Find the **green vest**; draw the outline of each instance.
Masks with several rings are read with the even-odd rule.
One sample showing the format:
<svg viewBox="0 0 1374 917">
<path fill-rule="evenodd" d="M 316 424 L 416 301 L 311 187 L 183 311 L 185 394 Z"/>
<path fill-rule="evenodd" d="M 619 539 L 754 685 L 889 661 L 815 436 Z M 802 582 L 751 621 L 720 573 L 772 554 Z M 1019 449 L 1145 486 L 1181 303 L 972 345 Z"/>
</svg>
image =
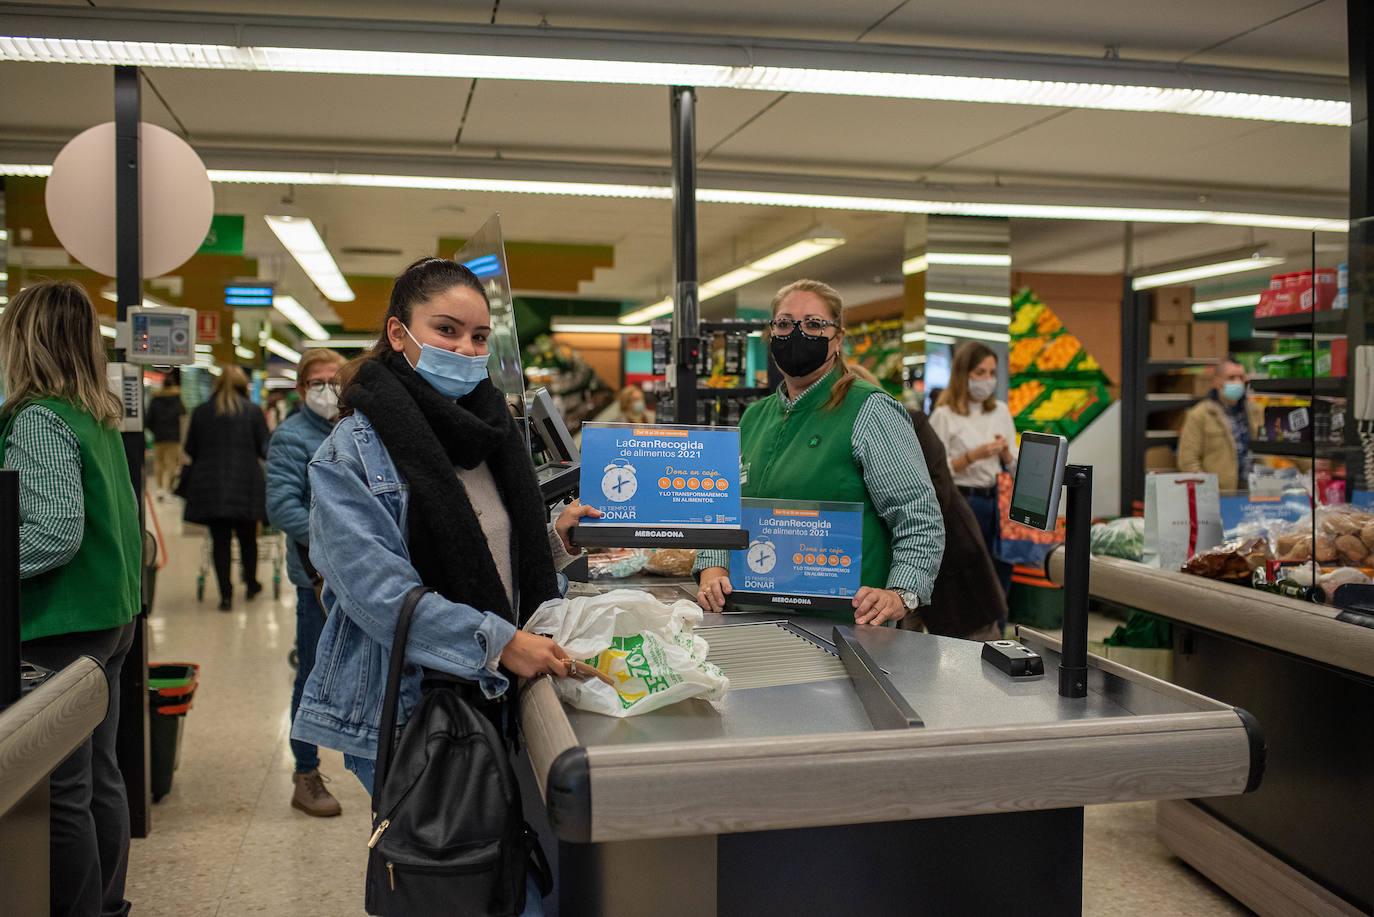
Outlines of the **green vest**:
<svg viewBox="0 0 1374 917">
<path fill-rule="evenodd" d="M 862 470 L 853 458 L 853 429 L 860 410 L 870 396 L 884 394 L 880 388 L 855 378 L 842 404 L 832 409 L 824 407 L 840 374 L 834 371 L 807 391 L 790 410 L 785 408 L 777 391 L 751 405 L 741 417 L 741 457 L 747 468 L 747 481 L 741 482 L 742 497 L 861 503 L 863 507 L 861 584 L 885 589 L 891 564 L 891 537 L 888 527 L 875 508 L 864 481 Z"/>
<path fill-rule="evenodd" d="M 39 399 L 29 402 L 49 409 L 73 429 L 80 451 L 85 518 L 81 546 L 68 564 L 20 581 L 21 640 L 121 627 L 140 611 L 142 551 L 138 513 L 123 444 L 119 432 L 101 425 L 93 416 L 63 399 Z M 17 413 L 13 412 L 0 433 L 0 462 Z"/>
</svg>

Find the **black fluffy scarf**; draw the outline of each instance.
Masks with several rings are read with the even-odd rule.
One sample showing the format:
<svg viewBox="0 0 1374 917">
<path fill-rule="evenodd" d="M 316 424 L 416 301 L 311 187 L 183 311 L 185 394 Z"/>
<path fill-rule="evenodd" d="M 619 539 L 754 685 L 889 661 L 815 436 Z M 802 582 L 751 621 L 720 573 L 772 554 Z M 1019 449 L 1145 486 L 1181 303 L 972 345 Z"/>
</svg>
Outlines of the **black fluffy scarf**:
<svg viewBox="0 0 1374 917">
<path fill-rule="evenodd" d="M 344 395 L 347 404 L 367 417 L 409 487 L 409 548 L 411 559 L 423 582 L 450 600 L 497 613 L 513 623 L 523 623 L 541 603 L 559 594 L 546 525 L 546 513 L 526 444 L 512 418 L 503 395 L 487 379 L 457 402 L 434 390 L 399 353 L 390 352 L 381 358 L 364 362 Z M 520 609 L 512 610 L 479 522 L 454 466 L 473 469 L 486 460 L 509 515 L 512 531 L 512 562 Z"/>
</svg>

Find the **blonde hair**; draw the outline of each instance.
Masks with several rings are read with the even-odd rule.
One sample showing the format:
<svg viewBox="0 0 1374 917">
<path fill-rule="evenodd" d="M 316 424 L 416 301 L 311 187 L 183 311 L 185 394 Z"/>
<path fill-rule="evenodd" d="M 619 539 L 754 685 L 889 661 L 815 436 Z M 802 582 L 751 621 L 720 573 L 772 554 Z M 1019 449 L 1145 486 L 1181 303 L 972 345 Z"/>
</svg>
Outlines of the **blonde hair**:
<svg viewBox="0 0 1374 917">
<path fill-rule="evenodd" d="M 16 412 L 32 400 L 49 397 L 65 399 L 87 412 L 106 427 L 113 427 L 123 415 L 122 404 L 109 388 L 106 371 L 107 361 L 98 315 L 84 288 L 73 281 L 41 281 L 24 289 L 14 296 L 0 315 L 0 364 L 3 368 L 4 414 Z"/>
<path fill-rule="evenodd" d="M 248 378 L 241 368 L 233 365 L 224 364 L 220 375 L 213 384 L 212 395 L 216 415 L 233 415 L 239 413 L 243 408 L 242 400 L 247 397 L 248 387 Z"/>
<path fill-rule="evenodd" d="M 308 350 L 302 355 L 301 360 L 296 369 L 299 379 L 303 381 L 309 378 L 310 372 L 315 365 L 322 362 L 332 363 L 337 368 L 343 366 L 346 361 L 341 354 L 331 348 L 313 348 Z"/>
<path fill-rule="evenodd" d="M 833 320 L 838 323 L 838 337 L 844 335 L 843 300 L 834 288 L 823 282 L 810 279 L 799 279 L 780 288 L 770 303 L 770 315 L 775 316 L 786 297 L 793 293 L 800 292 L 813 294 L 824 302 Z M 852 366 L 845 361 L 842 350 L 832 359 L 840 370 L 840 378 L 835 382 L 830 395 L 822 409 L 834 409 L 843 403 L 857 377 Z"/>
<path fill-rule="evenodd" d="M 985 361 L 989 357 L 996 359 L 996 353 L 990 348 L 978 342 L 967 341 L 956 350 L 952 360 L 948 385 L 939 397 L 936 407 L 946 406 L 956 413 L 965 416 L 969 413 L 968 377 L 973 368 Z M 983 401 L 982 405 L 983 411 L 992 411 L 996 403 L 995 393 Z"/>
</svg>

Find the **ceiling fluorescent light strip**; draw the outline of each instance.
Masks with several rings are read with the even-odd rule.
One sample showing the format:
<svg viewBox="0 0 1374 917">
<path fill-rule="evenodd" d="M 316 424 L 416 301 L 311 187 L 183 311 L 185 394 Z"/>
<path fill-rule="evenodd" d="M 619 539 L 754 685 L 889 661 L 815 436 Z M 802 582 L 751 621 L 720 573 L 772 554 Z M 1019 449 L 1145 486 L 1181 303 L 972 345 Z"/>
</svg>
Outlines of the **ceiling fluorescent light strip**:
<svg viewBox="0 0 1374 917">
<path fill-rule="evenodd" d="M 927 344 L 935 344 L 950 345 L 955 343 L 955 338 L 942 335 L 930 334 L 927 338 Z"/>
<path fill-rule="evenodd" d="M 363 349 L 369 348 L 377 343 L 378 338 L 358 337 L 353 338 L 324 336 L 324 337 L 302 340 L 301 345 L 308 348 Z"/>
<path fill-rule="evenodd" d="M 1349 227 L 1347 220 L 1318 217 L 1197 210 L 973 202 L 960 202 L 723 189 L 698 189 L 697 202 L 873 212 L 1121 222 L 1228 225 L 1346 233 Z M 234 183 L 446 190 L 668 200 L 672 197 L 671 188 L 645 185 L 456 178 L 433 176 L 211 169 L 207 171 L 213 183 Z M 44 177 L 52 172 L 49 165 L 0 163 L 0 175 Z"/>
<path fill-rule="evenodd" d="M 1260 293 L 1231 297 L 1220 299 L 1195 302 L 1192 307 L 1192 311 L 1197 314 L 1247 307 L 1253 307 L 1258 305 L 1260 298 Z"/>
<path fill-rule="evenodd" d="M 968 322 L 973 323 L 1007 327 L 1010 319 L 1010 314 L 992 315 L 990 314 L 927 308 L 925 312 L 927 319 Z"/>
<path fill-rule="evenodd" d="M 953 266 L 982 266 L 995 267 L 1011 265 L 1011 256 L 1007 254 L 991 254 L 948 252 L 929 252 L 924 256 L 930 265 Z"/>
<path fill-rule="evenodd" d="M 810 68 L 706 64 L 399 51 L 213 45 L 209 44 L 0 36 L 0 60 L 192 69 L 525 80 L 740 89 L 761 91 L 1152 112 L 1342 126 L 1351 124 L 1351 107 L 1347 101 L 1192 88 Z"/>
<path fill-rule="evenodd" d="M 1196 280 L 1259 270 L 1284 263 L 1286 259 L 1282 257 L 1262 257 L 1256 256 L 1139 276 L 1133 279 L 1133 289 L 1140 291 L 1175 284 L 1185 284 Z"/>
<path fill-rule="evenodd" d="M 831 231 L 816 229 L 807 237 L 756 259 L 744 266 L 700 284 L 697 297 L 702 302 L 788 268 L 844 244 L 844 237 Z M 620 324 L 638 324 L 671 312 L 673 305 L 670 297 L 623 315 L 619 319 Z"/>
<path fill-rule="evenodd" d="M 268 337 L 264 344 L 265 348 L 270 352 L 293 363 L 299 363 L 301 359 L 301 354 L 294 349 L 272 337 Z"/>
<path fill-rule="evenodd" d="M 267 214 L 264 218 L 269 227 L 323 295 L 332 301 L 349 302 L 354 300 L 355 295 L 342 275 L 336 263 L 310 218 Z"/>
<path fill-rule="evenodd" d="M 934 325 L 927 325 L 927 341 L 933 341 L 938 336 L 950 336 L 956 338 L 967 338 L 998 342 L 1009 342 L 1009 334 L 1005 332 L 998 332 Z"/>
<path fill-rule="evenodd" d="M 288 294 L 280 294 L 273 297 L 273 308 L 295 326 L 303 334 L 308 338 L 322 339 L 329 337 L 328 333 L 312 314 L 293 297 Z"/>
<path fill-rule="evenodd" d="M 920 255 L 904 260 L 902 267 L 902 272 L 904 276 L 912 275 L 924 272 L 928 270 L 930 263 L 926 255 Z"/>
<path fill-rule="evenodd" d="M 970 294 L 958 292 L 928 291 L 924 294 L 927 302 L 934 302 L 1001 307 L 1009 309 L 1011 305 L 1010 297 L 995 296 L 978 294 Z"/>
<path fill-rule="evenodd" d="M 903 333 L 902 340 L 905 343 L 911 343 L 920 342 L 926 340 L 927 336 L 925 331 L 915 331 Z"/>
<path fill-rule="evenodd" d="M 234 350 L 235 354 L 242 359 L 247 360 L 254 360 L 257 355 L 251 350 L 241 345 L 235 345 Z"/>
<path fill-rule="evenodd" d="M 634 325 L 628 325 L 612 323 L 597 323 L 570 321 L 562 321 L 555 318 L 551 324 L 552 333 L 586 333 L 627 335 L 650 334 L 652 329 L 648 324 Z"/>
</svg>

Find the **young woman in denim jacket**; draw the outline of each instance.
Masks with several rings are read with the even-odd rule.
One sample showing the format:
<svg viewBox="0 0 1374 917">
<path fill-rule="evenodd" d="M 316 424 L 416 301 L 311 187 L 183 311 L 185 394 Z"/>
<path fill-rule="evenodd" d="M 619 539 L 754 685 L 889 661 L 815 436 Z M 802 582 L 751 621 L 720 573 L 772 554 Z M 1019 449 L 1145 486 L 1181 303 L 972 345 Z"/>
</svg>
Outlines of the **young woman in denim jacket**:
<svg viewBox="0 0 1374 917">
<path fill-rule="evenodd" d="M 561 579 L 555 570 L 545 509 L 524 438 L 486 372 L 490 311 L 480 280 L 451 259 L 425 258 L 409 266 L 394 284 L 381 341 L 342 383 L 341 399 L 345 412 L 308 467 L 311 491 L 310 558 L 324 578 L 323 598 L 329 613 L 292 730 L 292 739 L 342 750 L 346 765 L 371 792 L 381 710 L 393 629 L 406 594 L 419 583 L 431 589 L 418 603 L 410 629 L 398 722 L 404 721 L 420 699 L 422 667 L 474 681 L 488 699 L 500 698 L 515 677 L 570 676 L 574 662 L 553 640 L 519 630 L 519 626 L 542 602 L 559 596 Z M 561 514 L 555 527 L 564 545 L 576 519 L 597 511 L 575 504 Z"/>
</svg>

